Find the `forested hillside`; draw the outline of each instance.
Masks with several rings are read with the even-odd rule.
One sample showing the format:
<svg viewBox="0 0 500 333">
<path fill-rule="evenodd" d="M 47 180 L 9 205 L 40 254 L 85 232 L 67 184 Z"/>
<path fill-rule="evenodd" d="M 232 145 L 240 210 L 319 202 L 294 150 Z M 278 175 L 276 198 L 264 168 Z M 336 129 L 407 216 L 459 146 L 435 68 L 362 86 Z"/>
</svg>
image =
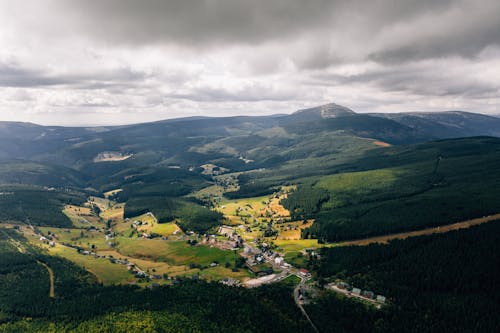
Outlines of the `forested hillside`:
<svg viewBox="0 0 500 333">
<path fill-rule="evenodd" d="M 370 290 L 388 297 L 389 304 L 379 311 L 355 301 L 341 300 L 335 294 L 328 294 L 310 308 L 314 318 L 323 331 L 350 332 L 494 332 L 500 324 L 496 311 L 500 305 L 500 297 L 491 291 L 498 288 L 498 277 L 500 273 L 500 222 L 496 221 L 484 225 L 440 235 L 419 237 L 395 241 L 387 245 L 378 245 L 326 248 L 321 251 L 321 259 L 314 267 L 320 277 L 329 281 L 340 279 L 364 290 Z"/>
</svg>

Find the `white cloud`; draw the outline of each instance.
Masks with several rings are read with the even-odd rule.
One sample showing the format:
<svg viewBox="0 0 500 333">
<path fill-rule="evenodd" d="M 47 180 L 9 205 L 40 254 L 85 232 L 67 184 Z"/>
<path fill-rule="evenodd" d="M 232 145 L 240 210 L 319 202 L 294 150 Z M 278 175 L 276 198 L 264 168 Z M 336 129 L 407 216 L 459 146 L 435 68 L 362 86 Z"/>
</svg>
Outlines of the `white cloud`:
<svg viewBox="0 0 500 333">
<path fill-rule="evenodd" d="M 203 2 L 195 1 L 77 1 L 41 0 L 28 3 L 0 0 L 0 120 L 20 120 L 51 124 L 88 124 L 127 123 L 183 116 L 204 115 L 214 116 L 281 113 L 333 101 L 363 112 L 461 109 L 470 111 L 498 113 L 500 80 L 500 24 L 497 18 L 500 8 L 498 1 L 486 0 L 480 4 L 471 0 L 407 1 L 396 4 L 390 0 L 364 1 L 315 1 L 275 0 L 249 2 L 216 0 Z"/>
</svg>

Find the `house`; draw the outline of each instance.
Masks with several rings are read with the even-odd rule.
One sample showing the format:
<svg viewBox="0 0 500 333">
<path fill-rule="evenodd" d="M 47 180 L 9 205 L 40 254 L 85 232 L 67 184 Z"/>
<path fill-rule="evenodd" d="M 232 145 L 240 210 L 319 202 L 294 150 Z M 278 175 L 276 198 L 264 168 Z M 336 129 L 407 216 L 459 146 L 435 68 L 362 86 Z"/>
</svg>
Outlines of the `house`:
<svg viewBox="0 0 500 333">
<path fill-rule="evenodd" d="M 229 286 L 237 286 L 241 283 L 237 280 L 232 278 L 225 277 L 227 278 L 222 279 L 221 282 L 223 284 Z"/>
<path fill-rule="evenodd" d="M 282 266 L 284 262 L 284 258 L 282 257 L 277 256 L 274 260 L 274 263 L 281 266 L 281 264 Z"/>
<path fill-rule="evenodd" d="M 50 241 L 49 243 L 50 247 L 55 247 L 55 245 L 56 245 L 54 241 Z"/>
<path fill-rule="evenodd" d="M 368 298 L 373 299 L 375 298 L 375 294 L 371 291 L 363 291 L 362 295 Z"/>
<path fill-rule="evenodd" d="M 381 295 L 377 295 L 376 297 L 376 301 L 383 304 L 384 303 L 386 302 L 386 297 Z"/>
<path fill-rule="evenodd" d="M 300 274 L 305 277 L 310 277 L 311 275 L 309 271 L 306 269 L 302 268 L 299 270 L 299 274 Z"/>
<path fill-rule="evenodd" d="M 218 234 L 226 236 L 226 237 L 232 235 L 234 233 L 234 229 L 233 228 L 229 226 L 223 225 L 218 228 Z"/>
<path fill-rule="evenodd" d="M 219 265 L 215 262 L 213 262 L 208 266 L 213 267 L 215 267 Z"/>
<path fill-rule="evenodd" d="M 351 292 L 352 294 L 357 295 L 359 296 L 361 293 L 361 289 L 357 288 L 353 288 Z"/>
<path fill-rule="evenodd" d="M 349 289 L 350 287 L 351 286 L 347 283 L 343 282 L 339 282 L 337 285 L 339 289 Z"/>
</svg>

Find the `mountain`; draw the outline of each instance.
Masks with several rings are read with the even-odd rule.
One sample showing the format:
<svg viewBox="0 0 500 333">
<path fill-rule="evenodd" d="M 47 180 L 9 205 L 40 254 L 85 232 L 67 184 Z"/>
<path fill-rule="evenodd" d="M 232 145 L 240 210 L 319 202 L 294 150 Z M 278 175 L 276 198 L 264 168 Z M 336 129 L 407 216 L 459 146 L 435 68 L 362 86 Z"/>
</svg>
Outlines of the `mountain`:
<svg viewBox="0 0 500 333">
<path fill-rule="evenodd" d="M 459 111 L 449 111 L 445 112 L 417 112 L 388 114 L 390 113 L 372 114 L 370 115 L 386 119 L 390 119 L 409 127 L 417 131 L 428 138 L 433 138 L 437 139 L 476 136 L 500 136 L 500 118 L 486 115 Z"/>
<path fill-rule="evenodd" d="M 111 175 L 122 173 L 133 174 L 137 168 L 167 166 L 198 167 L 209 162 L 230 171 L 244 171 L 262 169 L 288 171 L 280 173 L 282 177 L 294 177 L 298 174 L 316 174 L 325 172 L 347 157 L 351 158 L 382 146 L 419 143 L 439 139 L 476 136 L 500 136 L 500 118 L 464 112 L 377 114 L 359 114 L 348 108 L 334 103 L 297 111 L 288 115 L 221 117 L 196 117 L 175 119 L 124 126 L 90 128 L 86 127 L 70 127 L 44 126 L 27 123 L 0 122 L 0 162 L 9 162 L 13 160 L 34 162 L 44 165 L 56 165 L 79 171 L 78 175 L 68 176 L 71 181 L 53 179 L 55 184 L 82 184 L 78 179 L 105 179 Z M 34 179 L 28 171 L 33 165 L 20 169 L 15 176 L 11 172 L 0 181 L 6 183 L 13 179 Z M 317 163 L 313 166 L 306 165 L 313 160 Z"/>
<path fill-rule="evenodd" d="M 336 118 L 341 117 L 352 116 L 356 114 L 354 111 L 346 107 L 334 103 L 330 103 L 321 106 L 300 110 L 297 111 L 287 117 L 287 119 L 295 121 L 309 121 L 323 119 Z"/>
</svg>

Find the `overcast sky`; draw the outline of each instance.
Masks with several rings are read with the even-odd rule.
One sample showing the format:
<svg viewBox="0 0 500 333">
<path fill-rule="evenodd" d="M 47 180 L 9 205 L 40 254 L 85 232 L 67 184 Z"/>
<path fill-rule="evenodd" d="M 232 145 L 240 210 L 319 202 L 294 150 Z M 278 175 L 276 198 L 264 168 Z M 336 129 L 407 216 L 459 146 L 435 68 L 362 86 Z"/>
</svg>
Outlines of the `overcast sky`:
<svg viewBox="0 0 500 333">
<path fill-rule="evenodd" d="M 223 0 L 18 0 L 0 0 L 0 120 L 28 121 L 45 124 L 82 125 L 121 124 L 195 115 L 219 116 L 288 113 L 301 108 L 333 102 L 347 106 L 358 112 L 381 112 L 459 110 L 486 113 L 500 113 L 500 0 Z"/>
</svg>

